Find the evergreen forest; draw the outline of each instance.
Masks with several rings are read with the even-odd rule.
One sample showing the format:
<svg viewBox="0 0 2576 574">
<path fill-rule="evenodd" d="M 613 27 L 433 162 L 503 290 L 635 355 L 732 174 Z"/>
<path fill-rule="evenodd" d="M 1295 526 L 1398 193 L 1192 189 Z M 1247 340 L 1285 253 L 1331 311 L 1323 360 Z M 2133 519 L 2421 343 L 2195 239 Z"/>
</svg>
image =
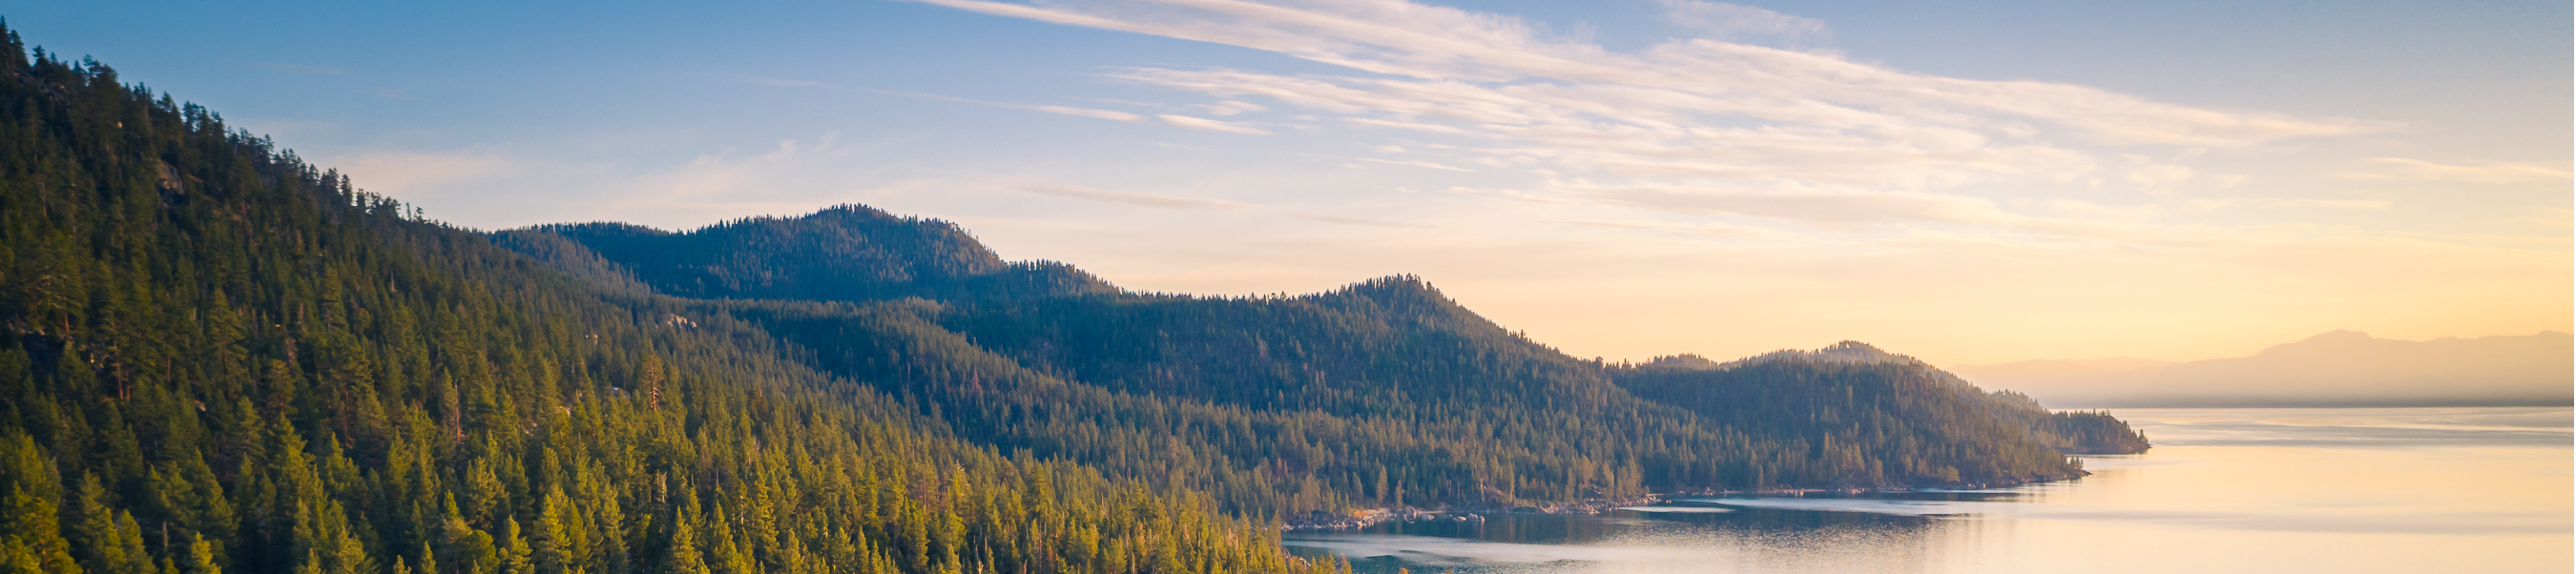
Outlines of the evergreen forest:
<svg viewBox="0 0 2576 574">
<path fill-rule="evenodd" d="M 608 222 L 484 232 L 446 224 L 226 122 L 215 112 L 126 81 L 98 61 L 61 59 L 0 30 L 0 572 L 159 574 L 254 572 L 405 574 L 1044 572 L 1338 572 L 1349 565 L 1290 557 L 1277 542 L 1282 525 L 1369 508 L 1498 508 L 1683 492 L 2006 484 L 2081 476 L 2064 452 L 2139 452 L 2145 439 L 2106 414 L 2049 412 L 2017 394 L 1985 391 L 1922 363 L 1855 344 L 1723 364 L 1692 357 L 1632 365 L 1577 359 L 1483 319 L 1415 276 L 1382 277 L 1319 294 L 1218 297 L 1132 292 L 1063 263 L 1006 261 L 956 225 L 853 205 L 674 232 Z"/>
</svg>

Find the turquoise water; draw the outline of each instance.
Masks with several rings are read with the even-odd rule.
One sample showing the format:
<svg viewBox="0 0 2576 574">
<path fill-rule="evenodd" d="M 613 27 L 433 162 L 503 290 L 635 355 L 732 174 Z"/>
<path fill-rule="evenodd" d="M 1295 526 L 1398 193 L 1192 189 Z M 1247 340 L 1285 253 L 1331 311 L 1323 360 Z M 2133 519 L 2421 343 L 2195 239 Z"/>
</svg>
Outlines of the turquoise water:
<svg viewBox="0 0 2576 574">
<path fill-rule="evenodd" d="M 1477 523 L 1425 522 L 1382 526 L 1361 532 L 1291 534 L 1290 551 L 1309 556 L 1337 555 L 1352 559 L 1363 571 L 1560 572 L 1643 573 L 1688 572 L 1808 573 L 1813 572 L 1993 573 L 2556 572 L 2576 571 L 2571 468 L 2571 408 L 2416 408 L 2408 409 L 2114 409 L 2158 445 L 2143 455 L 2081 457 L 2094 475 L 2076 480 L 1998 489 L 1874 493 L 1852 496 L 1701 498 L 1592 516 L 1498 515 Z"/>
</svg>

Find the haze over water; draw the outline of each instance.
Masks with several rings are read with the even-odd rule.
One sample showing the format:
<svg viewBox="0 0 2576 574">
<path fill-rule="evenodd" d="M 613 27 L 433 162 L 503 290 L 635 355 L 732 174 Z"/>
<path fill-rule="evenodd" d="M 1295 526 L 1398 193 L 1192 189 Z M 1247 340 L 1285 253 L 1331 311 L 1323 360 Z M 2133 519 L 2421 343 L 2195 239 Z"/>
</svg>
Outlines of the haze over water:
<svg viewBox="0 0 2576 574">
<path fill-rule="evenodd" d="M 1597 516 L 1496 515 L 1481 525 L 1449 522 L 1390 525 L 1358 533 L 1292 535 L 1287 543 L 1299 554 L 1340 553 L 1370 570 L 1529 572 L 2089 572 L 2568 572 L 2571 568 L 2571 408 L 2416 408 L 2412 409 L 2120 409 L 2112 413 L 2134 424 L 2159 445 L 2144 455 L 2083 457 L 2094 475 L 2073 481 L 1977 491 L 1881 493 L 1853 497 L 1715 498 Z"/>
</svg>

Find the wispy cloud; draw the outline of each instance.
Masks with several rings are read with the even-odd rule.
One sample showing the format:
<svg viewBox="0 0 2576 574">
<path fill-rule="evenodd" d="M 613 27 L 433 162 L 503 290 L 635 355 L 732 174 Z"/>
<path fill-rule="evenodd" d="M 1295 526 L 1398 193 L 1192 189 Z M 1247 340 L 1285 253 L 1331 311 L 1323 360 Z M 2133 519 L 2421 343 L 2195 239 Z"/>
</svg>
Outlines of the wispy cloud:
<svg viewBox="0 0 2576 574">
<path fill-rule="evenodd" d="M 1500 188 L 1477 188 L 1462 186 L 1452 186 L 1442 190 L 1453 194 L 1490 196 L 1537 203 L 1569 203 L 1567 199 L 1551 195 L 1536 194 L 1516 189 Z"/>
<path fill-rule="evenodd" d="M 2150 188 L 2160 188 L 2189 182 L 2198 176 L 2197 171 L 2181 165 L 2154 163 L 2142 163 L 2130 168 L 2125 180 Z"/>
<path fill-rule="evenodd" d="M 1316 214 L 1301 214 L 1293 216 L 1302 219 L 1347 225 L 1389 228 L 1408 228 L 1412 229 L 1427 228 L 1431 226 L 1417 224 L 1365 218 Z"/>
<path fill-rule="evenodd" d="M 2530 214 L 2511 218 L 2509 220 L 2522 223 L 2535 224 L 2559 228 L 2567 228 L 2576 227 L 2576 210 L 2562 207 L 2547 207 L 2536 206 L 2523 209 Z"/>
<path fill-rule="evenodd" d="M 2196 209 L 2211 210 L 2239 207 L 2344 209 L 2374 211 L 2388 211 L 2394 204 L 2393 200 L 2336 200 L 2260 197 L 2237 197 L 2189 201 L 2188 205 Z"/>
<path fill-rule="evenodd" d="M 1785 235 L 1779 231 L 1763 227 L 1717 223 L 1705 223 L 1683 224 L 1648 221 L 1591 221 L 1569 220 L 1554 222 L 1565 225 L 1606 229 L 1656 231 L 1687 235 L 1737 239 L 1776 238 Z"/>
<path fill-rule="evenodd" d="M 2366 159 L 2368 164 L 2363 171 L 2344 173 L 2344 177 L 2359 179 L 2425 180 L 2499 184 L 2538 181 L 2564 181 L 2576 176 L 2568 170 L 2528 164 L 2490 163 L 2479 165 L 2465 165 L 2445 164 L 2413 159 L 2388 157 L 2375 157 Z"/>
<path fill-rule="evenodd" d="M 1282 74 L 1233 69 L 1129 68 L 1108 73 L 1116 79 L 1217 98 L 1213 115 L 1246 101 L 1319 115 L 1350 127 L 1399 129 L 1451 140 L 1462 148 L 1438 158 L 1358 160 L 1462 171 L 1468 162 L 1583 185 L 1512 197 L 1551 201 L 1578 199 L 1671 212 L 1759 217 L 1833 226 L 1936 222 L 2062 235 L 2100 231 L 2093 223 L 2016 215 L 1994 201 L 1956 192 L 1996 182 L 2120 181 L 2152 189 L 2219 181 L 2178 162 L 2121 162 L 2100 149 L 2143 148 L 2146 155 L 2175 156 L 2160 150 L 2242 148 L 2302 138 L 2366 133 L 2390 127 L 2383 122 L 2182 105 L 2061 82 L 1974 80 L 1904 72 L 1831 54 L 1753 45 L 1748 41 L 1819 38 L 1831 31 L 1824 22 L 1752 7 L 1696 0 L 1659 0 L 1669 17 L 1703 35 L 1622 53 L 1581 38 L 1559 36 L 1518 18 L 1398 0 L 1202 0 L 1068 1 L 1028 5 L 976 0 L 917 0 L 982 13 L 1267 50 L 1361 73 Z M 1253 134 L 1268 130 L 1196 117 L 1161 115 L 1163 122 L 1185 128 Z"/>
<path fill-rule="evenodd" d="M 1104 119 L 1132 123 L 1142 123 L 1146 121 L 1143 116 L 1131 113 L 1107 110 L 1058 106 L 1028 106 L 1024 108 L 1059 114 Z"/>
<path fill-rule="evenodd" d="M 1374 158 L 1353 157 L 1351 158 L 1341 158 L 1357 161 L 1375 163 L 1416 167 L 1440 170 L 1471 173 L 1475 170 L 1451 166 L 1427 161 L 1415 160 L 1394 160 Z"/>
<path fill-rule="evenodd" d="M 817 183 L 803 178 L 815 171 L 816 166 L 841 162 L 861 151 L 841 145 L 838 131 L 820 133 L 809 140 L 791 139 L 778 140 L 769 150 L 754 154 L 721 153 L 704 155 L 638 179 L 624 195 L 627 201 L 663 209 L 745 202 L 748 198 L 775 197 L 784 189 L 813 186 Z"/>
<path fill-rule="evenodd" d="M 437 152 L 375 150 L 327 158 L 331 165 L 347 174 L 363 188 L 391 195 L 411 195 L 439 183 L 487 178 L 510 173 L 520 166 L 506 154 L 484 151 L 468 150 Z"/>
<path fill-rule="evenodd" d="M 1024 184 L 1014 188 L 1025 192 L 1088 200 L 1166 209 L 1213 209 L 1232 210 L 1250 208 L 1250 204 L 1214 199 L 1187 197 L 1095 188 L 1060 184 Z"/>
<path fill-rule="evenodd" d="M 1227 100 L 1213 104 L 1197 106 L 1202 110 L 1212 115 L 1227 116 L 1250 112 L 1266 111 L 1270 108 L 1256 104 L 1235 100 Z"/>
<path fill-rule="evenodd" d="M 1744 216 L 1787 220 L 1823 226 L 1845 226 L 1913 222 L 1982 224 L 2007 222 L 2019 218 L 2006 214 L 1991 202 L 1973 198 L 1914 192 L 1807 191 L 1699 189 L 1636 186 L 1632 187 L 1595 187 L 1586 194 L 1604 200 L 1681 213 Z"/>
<path fill-rule="evenodd" d="M 1403 129 L 1445 134 L 1461 135 L 1470 133 L 1466 130 L 1451 126 L 1370 118 L 1350 117 L 1343 120 L 1356 125 Z"/>
<path fill-rule="evenodd" d="M 916 0 L 975 12 L 1266 50 L 1350 70 L 1346 73 L 1274 73 L 1245 69 L 1137 67 L 1110 71 L 1110 78 L 1233 102 L 1250 102 L 1350 128 L 1403 130 L 1454 148 L 1410 145 L 1441 153 L 1361 162 L 1491 166 L 1487 173 L 1521 171 L 1536 181 L 1482 183 L 1517 189 L 1453 187 L 1459 193 L 1532 202 L 1595 204 L 1727 220 L 1749 218 L 1847 230 L 1896 230 L 1934 242 L 1990 242 L 2040 239 L 2204 246 L 2256 232 L 2158 219 L 2182 211 L 2245 207 L 2366 210 L 2391 209 L 2383 200 L 2264 198 L 2182 200 L 2172 189 L 2231 190 L 2245 176 L 2205 173 L 2191 163 L 2211 150 L 2271 149 L 2301 140 L 2386 131 L 2396 124 L 2361 119 L 2187 105 L 2068 83 L 1978 80 L 1908 72 L 1823 52 L 1754 45 L 1748 40 L 1814 38 L 1832 31 L 1821 21 L 1748 7 L 1695 0 L 1660 0 L 1677 23 L 1693 26 L 1704 35 L 1622 52 L 1509 16 L 1394 0 L 1069 0 L 1032 5 L 973 0 Z M 2371 177 L 2417 177 L 2488 181 L 2567 177 L 2567 171 L 2529 166 L 2456 166 L 2377 159 Z M 2096 186 L 2104 183 L 2150 190 L 2158 205 L 2097 204 L 2069 199 L 2008 200 L 1993 190 Z M 1255 128 L 1192 117 L 1163 115 L 1163 122 L 1198 129 Z M 2323 233 L 2316 225 L 2288 224 L 2259 233 Z"/>
<path fill-rule="evenodd" d="M 1109 110 L 1050 105 L 1038 105 L 988 101 L 936 94 L 886 90 L 865 90 L 874 93 L 963 103 L 1000 108 L 1038 111 L 1057 114 L 1110 120 L 1131 123 L 1149 123 L 1145 117 L 1138 114 Z"/>
<path fill-rule="evenodd" d="M 1830 34 L 1824 21 L 1790 15 L 1756 7 L 1697 0 L 1657 0 L 1665 8 L 1667 17 L 1675 23 L 1701 32 L 1714 39 L 1733 40 L 1750 40 L 1773 39 L 1793 41 Z"/>
<path fill-rule="evenodd" d="M 1254 135 L 1269 135 L 1271 132 L 1234 123 L 1208 119 L 1176 115 L 1158 115 L 1162 120 L 1171 125 L 1187 129 Z"/>
<path fill-rule="evenodd" d="M 1238 0 L 1179 0 L 1030 6 L 973 0 L 922 0 L 929 3 L 1000 15 L 1243 46 L 1360 70 L 1435 82 L 1370 83 L 1354 78 L 1308 78 L 1381 96 L 1451 87 L 1436 82 L 1534 82 L 1538 85 L 1612 87 L 1648 98 L 1697 99 L 1738 114 L 1813 123 L 1817 120 L 1892 118 L 1938 122 L 1949 108 L 2043 119 L 2110 139 L 2194 145 L 2242 145 L 2289 137 L 2351 133 L 2377 127 L 2362 121 L 2202 109 L 2162 103 L 2082 86 L 2026 81 L 1978 81 L 1903 73 L 1826 55 L 1699 39 L 1671 42 L 1634 54 L 1613 53 L 1595 44 L 1545 36 L 1538 28 L 1514 18 L 1394 0 L 1355 0 L 1261 3 Z M 1776 13 L 1769 26 L 1793 28 L 1806 25 Z M 1455 94 L 1471 99 L 1482 91 L 1464 90 Z M 1434 105 L 1461 103 L 1455 97 Z"/>
</svg>

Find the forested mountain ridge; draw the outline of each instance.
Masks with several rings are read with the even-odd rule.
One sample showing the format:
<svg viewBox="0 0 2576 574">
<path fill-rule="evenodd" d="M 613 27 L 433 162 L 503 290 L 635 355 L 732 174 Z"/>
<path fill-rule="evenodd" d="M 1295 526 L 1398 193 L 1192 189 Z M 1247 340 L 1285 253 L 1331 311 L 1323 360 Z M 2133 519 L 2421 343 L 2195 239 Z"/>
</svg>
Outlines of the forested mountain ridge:
<svg viewBox="0 0 2576 574">
<path fill-rule="evenodd" d="M 1777 440 L 1833 441 L 1864 454 L 1853 456 L 1884 462 L 1924 459 L 1922 452 L 1965 444 L 1990 449 L 1983 458 L 1959 456 L 1952 459 L 1990 464 L 1998 460 L 2047 458 L 2051 453 L 2118 454 L 2142 452 L 2150 446 L 2144 437 L 2119 420 L 2097 412 L 2052 413 L 2025 395 L 2009 391 L 1984 391 L 1955 375 L 1909 356 L 1889 353 L 1858 341 L 1845 341 L 1817 350 L 1782 350 L 1722 363 L 1691 356 L 1660 357 L 1647 363 L 1613 370 L 1618 385 L 1650 400 L 1681 406 L 1717 419 L 1760 417 L 1769 409 L 1824 413 L 1779 429 Z M 2001 439 L 2003 435 L 2020 436 L 2022 441 Z"/>
<path fill-rule="evenodd" d="M 909 297 L 1014 299 L 1115 292 L 1107 283 L 1066 265 L 1044 262 L 1008 263 L 957 226 L 943 221 L 903 218 L 862 206 L 842 206 L 795 218 L 750 218 L 679 233 L 617 223 L 548 225 L 528 230 L 555 234 L 579 243 L 665 294 L 681 297 L 859 301 Z"/>
<path fill-rule="evenodd" d="M 226 124 L 215 113 L 123 83 L 109 67 L 26 52 L 14 32 L 0 37 L 0 399 L 0 572 L 101 573 L 327 572 L 411 574 L 625 572 L 1304 572 L 1336 568 L 1287 556 L 1261 525 L 1225 517 L 1201 496 L 1111 477 L 1079 464 L 998 453 L 895 398 L 787 359 L 783 346 L 754 327 L 623 290 L 598 289 L 496 245 L 485 235 L 438 224 Z"/>
<path fill-rule="evenodd" d="M 1414 277 L 1388 277 L 1314 295 L 1212 298 L 1135 293 L 1113 289 L 1000 299 L 971 291 L 915 290 L 903 301 L 846 295 L 826 301 L 704 301 L 696 308 L 763 326 L 817 366 L 932 405 L 962 432 L 999 445 L 1084 461 L 1122 475 L 1158 477 L 1165 485 L 1211 491 L 1234 512 L 1277 516 L 1377 505 L 1514 504 L 1683 490 L 2003 483 L 2067 477 L 2082 472 L 2052 451 L 2137 450 L 2064 438 L 2109 417 L 2024 412 L 2027 402 L 1986 394 L 1918 361 L 1869 349 L 1841 361 L 1882 356 L 1928 369 L 1946 399 L 1903 413 L 1865 412 L 1876 406 L 1817 402 L 1797 406 L 1851 412 L 1747 411 L 1694 411 L 1670 389 L 1647 400 L 1613 381 L 1630 370 L 1573 358 L 1496 326 Z M 1774 421 L 1800 417 L 1918 425 L 1910 446 L 1937 443 L 1942 449 L 1851 451 L 1851 440 L 1829 447 Z M 816 232 L 765 234 L 778 249 L 825 253 L 835 247 L 798 245 L 866 239 L 867 229 L 839 225 L 853 212 L 892 220 L 869 207 L 843 206 L 803 218 L 746 220 L 708 229 L 755 226 Z M 745 276 L 788 276 L 759 265 L 816 266 L 729 252 L 749 246 L 703 241 L 670 247 L 734 266 L 717 272 Z M 618 251 L 579 254 L 566 261 L 621 263 Z M 807 293 L 866 293 L 861 289 L 791 285 Z M 546 226 L 503 233 L 534 238 L 566 228 Z M 694 237 L 702 232 L 638 232 L 664 238 Z M 543 241 L 590 243 L 595 235 Z M 896 259 L 939 260 L 936 251 Z M 948 252 L 991 254 L 980 245 Z M 2121 424 L 2112 435 L 2135 437 Z"/>
</svg>

